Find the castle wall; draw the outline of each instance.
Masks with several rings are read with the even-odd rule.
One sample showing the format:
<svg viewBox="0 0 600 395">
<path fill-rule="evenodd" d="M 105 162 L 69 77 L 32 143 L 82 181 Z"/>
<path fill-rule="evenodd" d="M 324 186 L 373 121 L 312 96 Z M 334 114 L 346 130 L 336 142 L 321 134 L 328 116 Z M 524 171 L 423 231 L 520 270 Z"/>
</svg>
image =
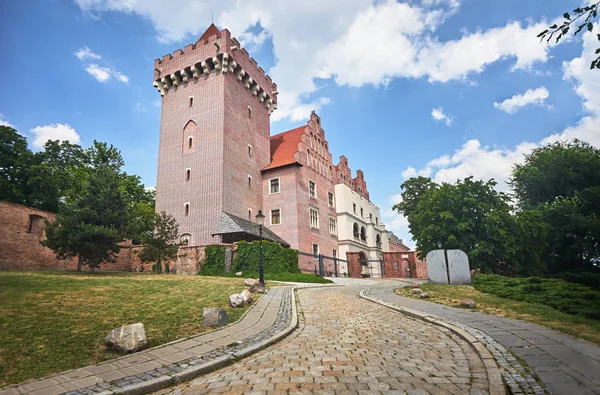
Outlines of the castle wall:
<svg viewBox="0 0 600 395">
<path fill-rule="evenodd" d="M 40 242 L 45 238 L 45 218 L 51 222 L 55 220 L 56 214 L 16 204 L 5 202 L 0 202 L 0 270 L 75 270 L 77 266 L 77 259 L 59 260 L 51 249 L 42 246 Z M 34 221 L 30 226 L 30 221 Z"/>
<path fill-rule="evenodd" d="M 402 251 L 400 252 L 384 252 L 383 257 L 385 268 L 385 276 L 389 278 L 427 278 L 427 270 L 426 263 L 417 258 L 417 251 Z"/>
</svg>

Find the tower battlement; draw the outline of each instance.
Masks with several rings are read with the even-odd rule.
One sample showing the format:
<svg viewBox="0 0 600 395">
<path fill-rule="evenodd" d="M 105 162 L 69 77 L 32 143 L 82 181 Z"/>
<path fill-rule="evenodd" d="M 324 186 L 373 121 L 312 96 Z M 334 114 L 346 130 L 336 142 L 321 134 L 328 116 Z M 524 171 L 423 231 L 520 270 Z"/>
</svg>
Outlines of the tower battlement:
<svg viewBox="0 0 600 395">
<path fill-rule="evenodd" d="M 154 61 L 154 85 L 163 97 L 171 90 L 176 90 L 178 86 L 187 84 L 195 79 L 208 78 L 211 73 L 232 74 L 240 82 L 269 110 L 269 114 L 277 108 L 277 86 L 265 72 L 241 45 L 237 39 L 231 37 L 231 33 L 226 29 L 220 31 L 212 24 L 196 43 L 185 46 L 183 50 L 179 49 Z"/>
</svg>

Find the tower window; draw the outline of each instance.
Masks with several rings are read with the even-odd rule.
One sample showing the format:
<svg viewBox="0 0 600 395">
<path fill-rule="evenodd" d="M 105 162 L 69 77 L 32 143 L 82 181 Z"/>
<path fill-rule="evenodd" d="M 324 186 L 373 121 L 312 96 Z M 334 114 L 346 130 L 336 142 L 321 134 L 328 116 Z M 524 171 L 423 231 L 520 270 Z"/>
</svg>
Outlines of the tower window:
<svg viewBox="0 0 600 395">
<path fill-rule="evenodd" d="M 310 226 L 317 229 L 319 228 L 319 213 L 316 209 L 312 208 L 309 208 Z"/>
<path fill-rule="evenodd" d="M 187 168 L 189 169 L 186 169 L 186 181 L 190 181 L 191 177 L 191 169 Z"/>
<path fill-rule="evenodd" d="M 190 109 L 193 105 L 193 103 L 194 99 L 193 96 L 190 96 L 189 98 L 189 102 L 188 103 Z"/>
<path fill-rule="evenodd" d="M 191 149 L 193 144 L 193 137 L 191 136 L 189 137 L 188 138 L 188 148 Z"/>
<path fill-rule="evenodd" d="M 253 220 L 252 215 L 252 209 L 248 209 L 248 220 L 251 221 Z"/>
<path fill-rule="evenodd" d="M 275 178 L 270 180 L 270 194 L 275 194 L 280 192 L 280 182 L 279 178 Z"/>
<path fill-rule="evenodd" d="M 249 105 L 248 108 L 248 118 L 252 118 L 252 109 Z"/>
<path fill-rule="evenodd" d="M 248 157 L 252 157 L 252 146 L 250 145 L 248 145 Z"/>
<path fill-rule="evenodd" d="M 274 209 L 276 210 L 271 210 L 271 225 L 277 225 L 281 223 L 280 210 L 278 209 Z"/>
<path fill-rule="evenodd" d="M 309 181 L 309 196 L 314 199 L 318 198 L 317 197 L 316 192 L 316 186 L 315 182 L 311 181 Z"/>
<path fill-rule="evenodd" d="M 184 210 L 185 216 L 188 216 L 190 211 L 190 204 L 189 202 L 184 204 Z"/>
<path fill-rule="evenodd" d="M 319 245 L 317 244 L 313 244 L 313 254 L 315 259 L 318 259 L 319 253 Z"/>
<path fill-rule="evenodd" d="M 249 175 L 248 176 L 248 187 L 251 188 L 252 177 Z"/>
</svg>

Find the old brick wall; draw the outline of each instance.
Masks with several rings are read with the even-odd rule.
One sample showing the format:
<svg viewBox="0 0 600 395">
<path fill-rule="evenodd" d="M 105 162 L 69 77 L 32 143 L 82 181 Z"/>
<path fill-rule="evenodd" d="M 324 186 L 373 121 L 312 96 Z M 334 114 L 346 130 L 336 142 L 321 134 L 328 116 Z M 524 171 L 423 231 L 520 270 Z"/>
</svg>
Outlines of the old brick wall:
<svg viewBox="0 0 600 395">
<path fill-rule="evenodd" d="M 384 252 L 383 256 L 386 274 L 385 272 L 386 277 L 393 278 L 427 278 L 427 272 L 426 263 L 418 259 L 417 255 L 417 251 L 400 251 L 398 252 Z"/>
<path fill-rule="evenodd" d="M 348 277 L 357 278 L 362 278 L 360 260 L 360 253 L 356 252 L 347 252 L 346 255 L 348 263 Z"/>
<path fill-rule="evenodd" d="M 58 260 L 52 250 L 41 245 L 40 241 L 45 237 L 45 226 L 44 219 L 54 222 L 55 214 L 12 203 L 0 202 L 0 270 L 75 270 L 77 266 L 77 259 Z"/>
</svg>

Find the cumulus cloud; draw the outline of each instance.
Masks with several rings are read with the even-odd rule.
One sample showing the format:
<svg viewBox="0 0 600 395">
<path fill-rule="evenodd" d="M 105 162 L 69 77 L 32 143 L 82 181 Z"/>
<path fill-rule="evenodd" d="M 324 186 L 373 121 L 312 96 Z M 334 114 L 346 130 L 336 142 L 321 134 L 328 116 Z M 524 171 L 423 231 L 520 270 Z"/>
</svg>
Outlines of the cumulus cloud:
<svg viewBox="0 0 600 395">
<path fill-rule="evenodd" d="M 71 143 L 76 144 L 80 144 L 80 136 L 70 125 L 66 124 L 57 123 L 48 125 L 34 127 L 31 131 L 34 135 L 34 140 L 32 144 L 34 148 L 42 149 L 45 143 L 49 140 L 69 141 Z"/>
<path fill-rule="evenodd" d="M 522 94 L 516 94 L 510 98 L 503 101 L 494 103 L 494 107 L 502 111 L 504 111 L 510 114 L 514 114 L 522 108 L 528 106 L 543 106 L 545 101 L 549 96 L 549 91 L 543 86 L 536 89 L 531 89 Z"/>
<path fill-rule="evenodd" d="M 15 129 L 15 126 L 10 123 L 5 119 L 3 114 L 1 112 L 0 115 L 0 126 L 5 126 L 10 127 L 14 129 Z"/>
<path fill-rule="evenodd" d="M 445 122 L 446 126 L 450 127 L 451 126 L 453 121 L 453 117 L 445 114 L 442 107 L 438 107 L 440 108 L 433 108 L 431 114 L 433 119 L 437 121 L 441 121 Z"/>
<path fill-rule="evenodd" d="M 109 67 L 102 67 L 95 63 L 86 63 L 84 66 L 85 71 L 94 77 L 99 82 L 103 83 L 114 77 L 117 80 L 127 84 L 129 81 L 128 77 L 120 72 Z M 84 62 L 91 59 L 99 60 L 103 58 L 92 51 L 86 46 L 73 53 L 80 61 Z"/>
<path fill-rule="evenodd" d="M 214 11 L 218 26 L 225 27 L 251 47 L 272 39 L 275 63 L 268 73 L 279 86 L 278 110 L 273 113 L 272 119 L 290 118 L 295 120 L 309 116 L 306 110 L 327 104 L 327 99 L 319 95 L 316 80 L 332 78 L 338 85 L 357 87 L 365 85 L 384 86 L 395 78 L 428 78 L 430 82 L 468 81 L 469 75 L 483 72 L 488 65 L 503 59 L 513 59 L 512 69 L 530 69 L 537 62 L 546 62 L 548 47 L 536 38 L 537 33 L 547 26 L 547 22 L 529 23 L 512 22 L 491 29 L 465 33 L 456 40 L 440 41 L 436 34 L 438 27 L 454 14 L 460 6 L 459 0 L 425 0 L 402 3 L 391 0 L 378 1 L 341 0 L 297 2 L 292 0 L 282 0 L 275 3 L 267 0 L 238 0 L 230 2 L 216 1 L 173 0 L 168 8 L 154 0 L 121 1 L 109 0 L 75 0 L 83 12 L 97 14 L 113 11 L 136 14 L 153 22 L 160 42 L 171 42 L 185 40 L 194 41 L 205 27 L 198 24 Z M 263 28 L 259 33 L 249 33 L 257 24 Z"/>
<path fill-rule="evenodd" d="M 90 64 L 84 69 L 97 80 L 102 83 L 106 82 L 113 77 L 120 81 L 124 83 L 128 83 L 129 79 L 128 77 L 117 71 L 115 71 L 108 67 L 101 67 L 96 64 Z"/>
<path fill-rule="evenodd" d="M 110 79 L 111 75 L 111 71 L 109 68 L 105 68 L 101 67 L 96 64 L 89 64 L 85 69 L 86 71 L 100 82 L 104 82 Z"/>
<path fill-rule="evenodd" d="M 85 46 L 74 53 L 77 58 L 82 61 L 90 59 L 101 59 L 101 56 L 95 53 L 86 46 Z"/>
</svg>

